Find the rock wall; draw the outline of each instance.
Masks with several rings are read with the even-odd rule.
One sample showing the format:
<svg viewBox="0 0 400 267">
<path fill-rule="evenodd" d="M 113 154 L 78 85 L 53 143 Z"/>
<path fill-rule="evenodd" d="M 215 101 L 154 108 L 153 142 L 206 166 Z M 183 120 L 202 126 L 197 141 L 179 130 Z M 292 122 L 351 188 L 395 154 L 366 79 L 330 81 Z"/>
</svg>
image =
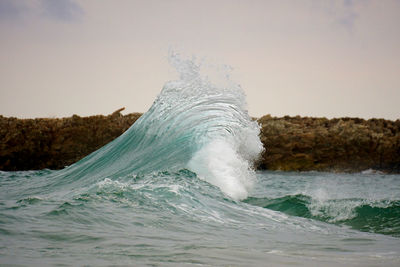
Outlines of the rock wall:
<svg viewBox="0 0 400 267">
<path fill-rule="evenodd" d="M 68 118 L 25 119 L 7 118 L 0 116 L 0 170 L 11 171 L 41 169 L 45 168 L 54 169 L 60 169 L 77 161 L 111 141 L 120 135 L 126 130 L 140 117 L 140 113 L 129 114 L 124 116 L 120 114 L 121 109 L 108 116 L 98 115 L 99 116 L 81 117 L 75 115 Z"/>
<path fill-rule="evenodd" d="M 354 172 L 370 169 L 400 173 L 400 120 L 392 121 L 381 119 L 375 119 L 365 120 L 357 118 L 342 118 L 329 120 L 325 118 L 289 117 L 278 118 L 267 115 L 257 120 L 261 126 L 261 139 L 266 149 L 260 164 L 260 168 L 276 170 L 295 170 L 304 171 L 308 170 Z"/>
<path fill-rule="evenodd" d="M 268 115 L 258 119 L 261 129 L 261 139 L 266 149 L 259 163 L 259 169 L 307 171 L 308 170 L 353 172 L 368 169 L 382 170 L 388 172 L 400 173 L 400 120 L 392 121 L 377 119 L 366 120 L 355 118 L 328 119 L 324 118 L 290 117 L 276 118 Z M 68 118 L 55 119 L 23 119 L 0 117 L 0 170 L 10 171 L 40 169 L 46 168 L 53 169 L 60 169 L 77 161 L 116 138 L 126 130 L 142 115 L 138 113 L 129 114 L 124 116 L 120 114 L 121 109 L 108 116 L 101 115 L 86 117 L 73 116 Z"/>
</svg>

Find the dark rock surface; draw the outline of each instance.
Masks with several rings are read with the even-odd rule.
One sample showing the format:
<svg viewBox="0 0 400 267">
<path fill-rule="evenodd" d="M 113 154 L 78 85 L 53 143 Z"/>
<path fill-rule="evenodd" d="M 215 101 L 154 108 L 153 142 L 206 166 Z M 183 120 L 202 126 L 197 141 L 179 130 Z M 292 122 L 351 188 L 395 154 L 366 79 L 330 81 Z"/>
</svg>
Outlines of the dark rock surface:
<svg viewBox="0 0 400 267">
<path fill-rule="evenodd" d="M 288 117 L 278 118 L 267 115 L 257 120 L 261 126 L 261 139 L 266 149 L 260 164 L 260 168 L 276 170 L 295 170 L 301 171 L 316 170 L 323 171 L 356 172 L 368 169 L 378 170 L 395 173 L 400 173 L 400 120 L 392 121 L 381 119 L 373 119 L 367 120 L 356 118 L 343 118 L 333 119 L 301 117 Z"/>
<path fill-rule="evenodd" d="M 257 119 L 261 126 L 261 139 L 266 149 L 259 163 L 259 169 L 306 171 L 310 170 L 352 172 L 372 169 L 395 173 L 400 173 L 400 120 L 392 121 L 380 119 L 365 120 L 357 118 L 342 118 L 329 120 L 325 118 L 291 117 L 276 118 L 267 115 Z M 68 118 L 23 119 L 0 117 L 0 170 L 8 171 L 41 169 L 45 168 L 54 169 L 60 169 L 77 161 L 116 138 L 126 130 L 140 117 L 140 113 L 121 115 L 121 109 L 108 116 L 101 115 L 86 117 L 73 116 Z"/>
<path fill-rule="evenodd" d="M 101 115 L 86 117 L 80 117 L 76 115 L 66 118 L 19 119 L 0 116 L 0 170 L 8 171 L 25 170 L 33 170 L 46 168 L 53 169 L 60 169 L 77 161 L 111 141 L 120 135 L 126 130 L 142 115 L 138 113 L 129 114 L 124 116 L 120 114 L 121 109 L 108 116 Z"/>
</svg>

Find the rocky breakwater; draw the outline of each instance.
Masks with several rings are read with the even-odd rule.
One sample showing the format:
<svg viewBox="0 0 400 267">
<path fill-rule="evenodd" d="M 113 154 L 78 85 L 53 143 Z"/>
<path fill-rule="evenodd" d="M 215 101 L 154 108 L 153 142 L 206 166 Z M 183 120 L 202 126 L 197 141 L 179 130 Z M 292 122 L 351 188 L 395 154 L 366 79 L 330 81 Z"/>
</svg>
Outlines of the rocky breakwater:
<svg viewBox="0 0 400 267">
<path fill-rule="evenodd" d="M 381 119 L 375 119 L 365 120 L 357 118 L 348 118 L 328 119 L 324 118 L 292 117 L 286 116 L 281 119 L 267 115 L 257 120 L 261 126 L 261 139 L 266 150 L 260 163 L 261 169 L 306 171 L 311 170 L 327 171 L 354 172 L 371 169 L 394 173 L 400 173 L 400 120 L 392 121 Z"/>
<path fill-rule="evenodd" d="M 265 151 L 259 163 L 259 169 L 294 171 L 306 171 L 310 170 L 327 171 L 354 172 L 370 169 L 400 173 L 400 120 L 392 121 L 380 119 L 365 120 L 356 118 L 349 118 L 329 119 L 323 118 L 293 117 L 286 116 L 282 118 L 272 117 L 267 115 L 258 119 L 261 129 L 260 137 L 265 147 Z M 64 118 L 24 119 L 0 117 L 0 170 L 6 171 L 48 169 L 60 169 L 77 161 L 116 138 L 126 130 L 140 117 L 140 113 L 121 115 L 122 108 L 107 116 L 102 115 L 86 117 L 75 116 Z"/>
<path fill-rule="evenodd" d="M 120 109 L 107 116 L 100 115 L 87 117 L 81 117 L 76 115 L 66 118 L 51 118 L 27 119 L 7 118 L 0 115 L 0 170 L 8 171 L 25 170 L 34 170 L 46 168 L 53 169 L 60 169 L 77 161 L 111 141 L 120 135 L 126 130 L 142 115 L 138 113 L 129 114 L 124 116 L 120 112 L 124 109 Z"/>
</svg>

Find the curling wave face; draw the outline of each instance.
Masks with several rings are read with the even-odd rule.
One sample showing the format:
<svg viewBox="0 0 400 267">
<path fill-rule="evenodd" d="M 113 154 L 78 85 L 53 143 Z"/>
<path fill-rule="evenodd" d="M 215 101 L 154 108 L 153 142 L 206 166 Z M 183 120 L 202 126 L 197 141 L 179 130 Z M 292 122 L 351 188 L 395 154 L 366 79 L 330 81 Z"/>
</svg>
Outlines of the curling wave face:
<svg viewBox="0 0 400 267">
<path fill-rule="evenodd" d="M 214 83 L 209 76 L 201 74 L 202 66 L 193 60 L 183 60 L 177 54 L 171 53 L 170 62 L 179 71 L 180 79 L 175 81 L 167 82 L 149 110 L 132 126 L 120 137 L 59 174 L 64 177 L 62 183 L 63 187 L 67 182 L 75 184 L 77 179 L 79 184 L 76 188 L 89 185 L 106 178 L 115 179 L 129 175 L 142 174 L 166 170 L 175 171 L 182 169 L 189 169 L 208 182 L 219 187 L 226 194 L 235 199 L 245 199 L 253 183 L 254 172 L 251 165 L 259 156 L 263 149 L 259 136 L 259 125 L 250 118 L 246 110 L 246 103 L 244 93 L 240 86 L 231 81 L 225 71 Z"/>
</svg>

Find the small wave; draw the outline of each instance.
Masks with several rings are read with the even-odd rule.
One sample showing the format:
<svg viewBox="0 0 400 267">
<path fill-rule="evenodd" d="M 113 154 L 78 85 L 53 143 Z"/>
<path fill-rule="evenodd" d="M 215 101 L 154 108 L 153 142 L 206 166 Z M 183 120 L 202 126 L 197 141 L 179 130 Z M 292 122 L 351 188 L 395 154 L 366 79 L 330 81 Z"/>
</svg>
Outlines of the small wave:
<svg viewBox="0 0 400 267">
<path fill-rule="evenodd" d="M 17 203 L 21 204 L 22 205 L 26 204 L 27 205 L 35 204 L 40 202 L 44 200 L 43 199 L 42 197 L 32 196 L 30 197 L 24 198 L 17 201 Z"/>
<path fill-rule="evenodd" d="M 300 194 L 275 198 L 260 198 L 250 197 L 244 200 L 245 203 L 285 213 L 290 215 L 313 219 L 329 223 L 340 225 L 347 225 L 353 228 L 361 231 L 379 233 L 400 237 L 400 201 L 383 200 L 381 201 L 369 201 L 365 199 L 341 199 L 320 201 L 306 195 Z"/>
<path fill-rule="evenodd" d="M 361 174 L 372 175 L 376 174 L 381 175 L 385 173 L 383 172 L 378 170 L 370 169 L 365 169 L 367 170 L 361 171 Z"/>
</svg>

